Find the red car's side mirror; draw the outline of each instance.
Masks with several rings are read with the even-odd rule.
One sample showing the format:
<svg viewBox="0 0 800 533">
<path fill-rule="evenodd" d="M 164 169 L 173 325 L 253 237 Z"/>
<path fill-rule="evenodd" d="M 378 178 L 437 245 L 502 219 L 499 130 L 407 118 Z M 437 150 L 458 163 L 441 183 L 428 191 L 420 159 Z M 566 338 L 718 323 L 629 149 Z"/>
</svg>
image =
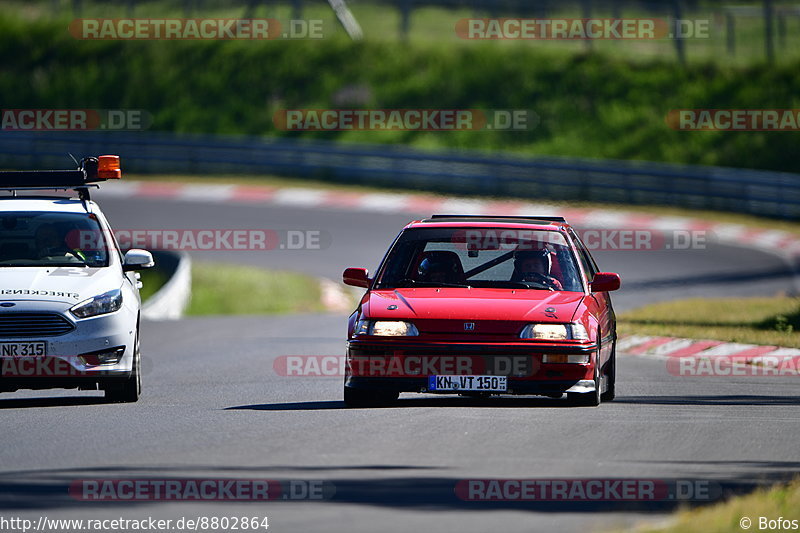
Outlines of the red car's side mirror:
<svg viewBox="0 0 800 533">
<path fill-rule="evenodd" d="M 603 272 L 599 272 L 594 275 L 593 281 L 590 284 L 591 292 L 606 292 L 618 290 L 620 288 L 621 284 L 620 276 L 615 273 Z"/>
<path fill-rule="evenodd" d="M 368 276 L 368 270 L 364 268 L 346 268 L 343 274 L 343 281 L 345 284 L 357 287 L 368 288 L 371 282 L 370 278 Z"/>
</svg>

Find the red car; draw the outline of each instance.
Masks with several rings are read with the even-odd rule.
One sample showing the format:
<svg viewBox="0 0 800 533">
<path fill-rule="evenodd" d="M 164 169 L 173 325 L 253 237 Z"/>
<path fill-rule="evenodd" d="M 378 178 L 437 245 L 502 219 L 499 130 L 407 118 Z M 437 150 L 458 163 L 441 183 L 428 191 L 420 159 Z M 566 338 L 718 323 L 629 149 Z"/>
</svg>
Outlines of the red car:
<svg viewBox="0 0 800 533">
<path fill-rule="evenodd" d="M 368 289 L 349 320 L 344 395 L 347 406 L 360 407 L 387 405 L 396 400 L 401 392 L 473 395 L 538 395 L 559 398 L 565 393 L 572 403 L 595 406 L 614 399 L 616 320 L 608 292 L 620 288 L 619 275 L 600 271 L 575 231 L 561 217 L 524 217 L 437 215 L 407 224 L 393 243 L 373 278 L 365 268 L 347 268 L 342 276 L 345 284 Z"/>
</svg>

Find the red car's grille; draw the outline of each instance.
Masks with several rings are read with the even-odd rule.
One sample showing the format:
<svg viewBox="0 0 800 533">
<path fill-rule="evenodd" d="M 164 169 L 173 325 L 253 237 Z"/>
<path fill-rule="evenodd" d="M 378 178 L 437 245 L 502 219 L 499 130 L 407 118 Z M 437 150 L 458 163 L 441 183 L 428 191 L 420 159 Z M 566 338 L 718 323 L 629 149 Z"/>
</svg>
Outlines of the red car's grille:
<svg viewBox="0 0 800 533">
<path fill-rule="evenodd" d="M 501 320 L 489 320 L 475 321 L 459 319 L 415 319 L 414 323 L 421 334 L 444 335 L 461 335 L 463 340 L 470 340 L 464 336 L 472 335 L 485 336 L 487 335 L 505 337 L 517 337 L 526 323 Z"/>
</svg>

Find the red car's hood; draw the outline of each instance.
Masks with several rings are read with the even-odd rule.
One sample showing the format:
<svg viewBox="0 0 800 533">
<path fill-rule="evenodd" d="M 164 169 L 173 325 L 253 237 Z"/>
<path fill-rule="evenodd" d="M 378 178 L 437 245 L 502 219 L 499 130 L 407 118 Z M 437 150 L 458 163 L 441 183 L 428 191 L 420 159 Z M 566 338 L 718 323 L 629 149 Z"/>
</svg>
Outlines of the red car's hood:
<svg viewBox="0 0 800 533">
<path fill-rule="evenodd" d="M 401 289 L 379 290 L 370 292 L 367 313 L 372 318 L 412 319 L 433 320 L 512 321 L 554 322 L 570 322 L 583 297 L 584 293 L 535 290 L 523 290 L 472 288 L 403 288 Z M 396 310 L 388 310 L 389 306 L 397 306 Z"/>
</svg>

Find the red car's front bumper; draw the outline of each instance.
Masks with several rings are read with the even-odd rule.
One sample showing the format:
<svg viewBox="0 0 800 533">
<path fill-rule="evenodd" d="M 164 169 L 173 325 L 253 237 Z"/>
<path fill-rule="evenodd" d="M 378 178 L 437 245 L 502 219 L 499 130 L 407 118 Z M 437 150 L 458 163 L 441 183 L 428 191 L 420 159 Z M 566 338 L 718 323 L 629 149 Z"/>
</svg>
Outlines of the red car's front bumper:
<svg viewBox="0 0 800 533">
<path fill-rule="evenodd" d="M 595 388 L 595 366 L 597 362 L 597 346 L 591 343 L 575 344 L 513 343 L 438 343 L 384 342 L 352 340 L 348 342 L 345 387 L 396 392 L 437 392 L 429 390 L 429 377 L 439 375 L 498 375 L 507 377 L 508 390 L 500 394 L 559 395 L 566 392 L 592 392 Z M 587 363 L 560 363 L 542 362 L 545 354 L 552 356 L 582 355 L 589 359 Z"/>
</svg>

